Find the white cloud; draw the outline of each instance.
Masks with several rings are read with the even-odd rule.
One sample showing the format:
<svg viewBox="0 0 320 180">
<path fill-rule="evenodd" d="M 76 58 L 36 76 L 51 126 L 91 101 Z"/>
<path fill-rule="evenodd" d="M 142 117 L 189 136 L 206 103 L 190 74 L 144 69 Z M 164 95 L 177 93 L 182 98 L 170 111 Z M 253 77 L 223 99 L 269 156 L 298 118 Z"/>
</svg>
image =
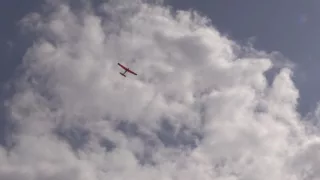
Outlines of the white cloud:
<svg viewBox="0 0 320 180">
<path fill-rule="evenodd" d="M 317 149 L 319 139 L 317 135 L 307 134 L 296 107 L 299 94 L 291 79 L 291 70 L 285 67 L 277 74 L 273 83 L 269 87 L 264 73 L 273 66 L 275 61 L 274 56 L 252 50 L 243 52 L 240 58 L 236 52 L 240 47 L 213 28 L 207 19 L 190 12 L 180 11 L 174 16 L 166 7 L 133 1 L 111 1 L 100 6 L 98 14 L 87 6 L 81 11 L 74 11 L 69 5 L 59 2 L 49 6 L 54 7 L 52 12 L 46 15 L 33 13 L 22 21 L 23 27 L 37 34 L 37 39 L 24 58 L 24 72 L 19 80 L 15 81 L 17 89 L 9 104 L 10 120 L 17 125 L 13 140 L 15 145 L 9 150 L 0 149 L 0 179 L 60 180 L 71 179 L 75 180 L 130 179 L 134 178 L 143 180 L 152 179 L 213 179 L 222 180 L 241 179 L 252 180 L 272 179 L 276 180 L 295 179 L 319 179 L 318 167 L 319 159 Z M 118 62 L 125 64 L 138 73 L 138 76 L 129 76 L 124 79 L 119 73 Z"/>
</svg>

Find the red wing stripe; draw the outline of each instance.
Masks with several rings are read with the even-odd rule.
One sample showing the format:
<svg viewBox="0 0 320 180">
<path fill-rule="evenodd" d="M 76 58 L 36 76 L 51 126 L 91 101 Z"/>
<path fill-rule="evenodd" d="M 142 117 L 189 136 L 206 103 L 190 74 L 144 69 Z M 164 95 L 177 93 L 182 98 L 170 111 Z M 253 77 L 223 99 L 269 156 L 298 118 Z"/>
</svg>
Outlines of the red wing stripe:
<svg viewBox="0 0 320 180">
<path fill-rule="evenodd" d="M 119 63 L 117 64 L 123 68 L 123 69 L 127 70 L 129 69 Z"/>
<path fill-rule="evenodd" d="M 128 72 L 133 73 L 131 74 L 137 75 L 137 74 L 129 69 L 128 68 Z"/>
</svg>

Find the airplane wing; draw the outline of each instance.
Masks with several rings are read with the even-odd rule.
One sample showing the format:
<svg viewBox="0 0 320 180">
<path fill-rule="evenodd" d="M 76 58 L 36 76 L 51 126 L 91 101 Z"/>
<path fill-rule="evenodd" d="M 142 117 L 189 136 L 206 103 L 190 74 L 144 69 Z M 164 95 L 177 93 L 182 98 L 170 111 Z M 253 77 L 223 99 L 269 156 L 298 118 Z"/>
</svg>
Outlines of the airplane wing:
<svg viewBox="0 0 320 180">
<path fill-rule="evenodd" d="M 122 65 L 123 64 L 118 63 L 119 66 L 126 70 L 130 70 L 129 69 Z"/>
<path fill-rule="evenodd" d="M 129 69 L 127 69 L 127 71 L 135 75 L 137 75 L 137 74 Z"/>
</svg>

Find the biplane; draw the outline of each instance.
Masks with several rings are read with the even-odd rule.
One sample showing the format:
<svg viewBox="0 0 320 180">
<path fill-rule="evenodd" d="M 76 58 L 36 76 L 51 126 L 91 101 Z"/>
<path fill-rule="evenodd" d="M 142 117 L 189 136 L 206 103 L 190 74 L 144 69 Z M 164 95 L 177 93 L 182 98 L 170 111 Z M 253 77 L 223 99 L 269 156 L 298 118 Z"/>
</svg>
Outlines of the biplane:
<svg viewBox="0 0 320 180">
<path fill-rule="evenodd" d="M 117 64 L 125 70 L 123 73 L 120 72 L 121 75 L 125 77 L 126 77 L 125 73 L 128 72 L 133 73 L 131 74 L 137 75 L 137 74 L 128 68 L 123 65 L 119 63 Z"/>
</svg>

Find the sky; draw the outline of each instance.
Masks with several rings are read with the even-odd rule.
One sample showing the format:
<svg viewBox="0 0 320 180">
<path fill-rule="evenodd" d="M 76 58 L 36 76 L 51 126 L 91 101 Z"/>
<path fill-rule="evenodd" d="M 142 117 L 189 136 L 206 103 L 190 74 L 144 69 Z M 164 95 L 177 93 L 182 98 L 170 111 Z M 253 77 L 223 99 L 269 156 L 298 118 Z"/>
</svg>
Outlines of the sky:
<svg viewBox="0 0 320 180">
<path fill-rule="evenodd" d="M 168 1 L 155 3 L 136 0 L 98 1 L 70 1 L 62 0 L 21 4 L 10 1 L 1 6 L 5 25 L 1 33 L 1 76 L 2 90 L 0 158 L 0 179 L 11 180 L 73 180 L 132 179 L 179 180 L 204 179 L 231 180 L 235 179 L 256 180 L 272 179 L 277 180 L 311 180 L 320 178 L 320 158 L 318 150 L 320 142 L 318 121 L 320 117 L 316 88 L 317 45 L 316 26 L 316 2 L 310 1 L 302 4 L 297 1 L 258 4 L 251 0 L 246 4 L 227 1 Z M 121 77 L 118 61 L 137 72 L 137 76 L 129 75 L 125 78 Z M 200 13 L 190 12 L 189 8 L 197 9 Z"/>
<path fill-rule="evenodd" d="M 294 80 L 300 91 L 302 99 L 300 100 L 299 111 L 304 114 L 315 109 L 316 102 L 320 99 L 319 92 L 320 88 L 319 83 L 314 83 L 313 78 L 319 76 L 318 68 L 320 55 L 318 48 L 320 41 L 319 35 L 320 29 L 320 25 L 318 22 L 320 2 L 315 0 L 271 0 L 265 1 L 247 0 L 243 1 L 221 0 L 200 0 L 196 1 L 190 0 L 166 0 L 172 7 L 180 9 L 193 9 L 199 11 L 210 18 L 214 26 L 221 32 L 228 35 L 234 40 L 240 43 L 246 43 L 251 42 L 255 48 L 269 52 L 278 52 L 286 58 L 295 63 L 296 67 Z"/>
<path fill-rule="evenodd" d="M 315 109 L 317 102 L 320 98 L 319 92 L 320 86 L 310 79 L 319 75 L 317 68 L 318 62 L 320 55 L 317 47 L 320 42 L 318 34 L 320 27 L 317 18 L 320 14 L 318 10 L 320 3 L 314 0 L 303 1 L 301 0 L 272 0 L 261 3 L 260 1 L 248 0 L 243 1 L 217 0 L 164 0 L 165 4 L 170 6 L 174 9 L 188 10 L 191 9 L 195 10 L 210 18 L 214 26 L 222 33 L 228 36 L 239 43 L 252 43 L 254 48 L 268 52 L 278 52 L 285 58 L 296 64 L 295 74 L 293 78 L 300 92 L 300 96 L 298 108 L 300 113 L 305 114 Z M 4 25 L 1 30 L 0 40 L 1 42 L 1 71 L 0 82 L 3 83 L 9 79 L 12 75 L 16 66 L 20 63 L 22 56 L 32 40 L 26 36 L 22 35 L 21 30 L 17 26 L 18 21 L 26 14 L 40 9 L 42 0 L 35 0 L 28 2 L 22 2 L 15 0 L 10 1 L 5 0 L 1 8 L 1 21 Z"/>
</svg>

